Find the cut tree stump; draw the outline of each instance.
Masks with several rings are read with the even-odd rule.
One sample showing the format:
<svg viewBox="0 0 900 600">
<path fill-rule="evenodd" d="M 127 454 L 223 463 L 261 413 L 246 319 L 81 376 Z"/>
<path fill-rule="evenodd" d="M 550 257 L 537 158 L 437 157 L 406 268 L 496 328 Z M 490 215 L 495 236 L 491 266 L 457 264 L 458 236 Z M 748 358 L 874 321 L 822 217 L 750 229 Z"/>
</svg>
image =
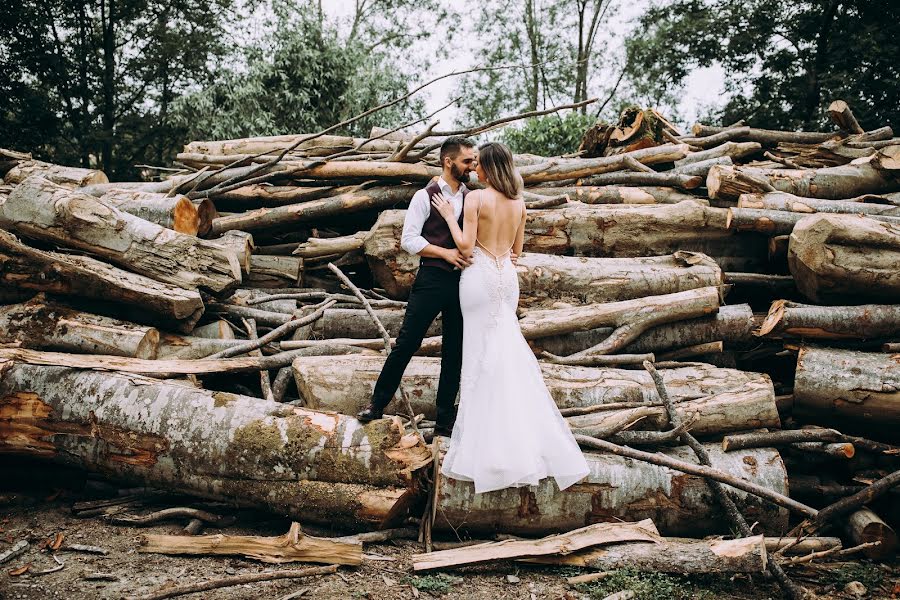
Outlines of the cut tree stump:
<svg viewBox="0 0 900 600">
<path fill-rule="evenodd" d="M 818 214 L 805 217 L 793 229 L 789 241 L 788 263 L 798 289 L 805 297 L 822 304 L 861 303 L 868 301 L 896 301 L 900 294 L 900 235 L 900 225 L 881 222 L 861 216 Z"/>
<path fill-rule="evenodd" d="M 772 305 L 756 336 L 773 339 L 796 338 L 834 340 L 855 340 L 888 338 L 900 335 L 900 305 L 879 305 L 871 304 L 852 306 L 819 306 L 796 303 L 784 300 L 776 300 Z"/>
<path fill-rule="evenodd" d="M 414 435 L 406 433 L 398 419 L 383 419 L 364 425 L 349 416 L 322 413 L 238 395 L 205 390 L 130 374 L 32 365 L 5 360 L 0 365 L 0 453 L 36 457 L 159 488 L 264 509 L 301 520 L 357 529 L 386 526 L 402 521 L 421 493 L 419 475 L 431 461 L 431 453 Z"/>
<path fill-rule="evenodd" d="M 310 356 L 296 360 L 293 365 L 298 390 L 309 408 L 354 415 L 368 403 L 384 361 L 384 357 L 355 355 L 342 357 Z M 659 401 L 651 377 L 641 370 L 571 366 L 540 362 L 543 376 L 552 397 L 560 408 L 586 407 L 620 402 L 650 404 Z M 751 403 L 762 408 L 759 419 L 774 427 L 778 419 L 770 407 L 774 400 L 771 389 L 772 385 L 767 376 L 731 369 L 721 369 L 704 363 L 660 371 L 671 394 L 679 405 L 684 402 L 752 390 L 759 397 Z M 405 371 L 400 387 L 402 394 L 409 398 L 415 413 L 424 413 L 427 419 L 434 419 L 436 393 L 440 371 L 440 358 L 414 357 Z M 394 400 L 386 409 L 388 413 L 407 411 Z M 728 418 L 714 413 L 709 415 L 710 420 Z"/>
<path fill-rule="evenodd" d="M 64 188 L 40 177 L 32 177 L 16 187 L 5 202 L 0 203 L 0 223 L 23 235 L 86 251 L 140 274 L 187 289 L 202 288 L 214 293 L 223 293 L 235 289 L 242 279 L 236 255 L 209 242 L 165 228 L 120 210 L 89 195 Z"/>
<path fill-rule="evenodd" d="M 642 572 L 656 572 L 686 574 L 715 573 L 763 573 L 767 568 L 767 550 L 763 535 L 729 540 L 692 540 L 676 541 L 663 538 L 662 543 L 618 543 L 562 555 L 525 559 L 523 562 L 573 566 L 604 571 L 623 569 L 635 569 Z"/>
<path fill-rule="evenodd" d="M 12 234 L 0 229 L 0 282 L 5 287 L 56 294 L 74 298 L 109 301 L 136 309 L 132 319 L 142 322 L 166 325 L 178 331 L 186 332 L 192 329 L 204 312 L 204 305 L 199 292 L 172 285 L 121 269 L 90 257 L 38 250 L 22 243 Z"/>
<path fill-rule="evenodd" d="M 569 530 L 598 522 L 635 521 L 650 518 L 663 535 L 685 535 L 695 537 L 729 531 L 730 525 L 713 498 L 704 478 L 607 453 L 585 452 L 590 474 L 578 483 L 561 492 L 552 478 L 542 480 L 536 488 L 511 488 L 476 495 L 473 483 L 456 480 L 440 475 L 435 485 L 435 529 L 475 534 L 501 531 L 518 535 L 545 535 Z M 783 494 L 787 495 L 787 473 L 778 452 L 770 449 L 757 449 L 725 454 L 717 444 L 706 444 L 713 467 Z M 760 531 L 775 534 L 783 533 L 787 526 L 787 510 L 737 490 L 729 490 L 750 521 L 759 521 Z M 695 462 L 695 458 L 688 446 L 661 450 L 663 454 L 688 462 Z M 443 452 L 446 448 L 446 439 L 437 437 Z"/>
<path fill-rule="evenodd" d="M 649 542 L 651 546 L 660 543 L 662 539 L 650 518 L 632 523 L 594 523 L 581 528 L 536 540 L 506 540 L 447 550 L 411 555 L 412 567 L 415 572 L 476 564 L 499 560 L 519 559 L 527 557 L 539 557 L 558 554 L 566 554 L 594 546 L 627 542 Z"/>
<path fill-rule="evenodd" d="M 22 347 L 92 354 L 105 354 L 146 359 L 156 359 L 160 337 L 157 329 L 72 309 L 38 296 L 25 303 L 12 305 L 0 306 L 0 343 L 20 343 Z"/>
<path fill-rule="evenodd" d="M 852 540 L 855 545 L 864 544 L 877 541 L 878 545 L 868 547 L 862 551 L 866 557 L 874 560 L 887 559 L 893 555 L 897 547 L 897 536 L 894 530 L 869 508 L 861 508 L 850 515 L 848 519 L 847 530 Z"/>
<path fill-rule="evenodd" d="M 900 363 L 895 355 L 884 353 L 871 353 L 823 348 L 802 347 L 798 355 L 794 389 L 794 410 L 817 417 L 847 419 L 876 426 L 900 426 Z"/>
<path fill-rule="evenodd" d="M 151 534 L 143 536 L 140 552 L 179 555 L 198 555 L 241 556 L 266 563 L 277 564 L 292 562 L 309 562 L 330 564 L 359 565 L 362 561 L 362 542 L 354 543 L 310 536 L 303 533 L 299 523 L 293 522 L 286 534 L 273 537 L 232 535 L 220 534 L 200 536 L 167 535 Z"/>
</svg>

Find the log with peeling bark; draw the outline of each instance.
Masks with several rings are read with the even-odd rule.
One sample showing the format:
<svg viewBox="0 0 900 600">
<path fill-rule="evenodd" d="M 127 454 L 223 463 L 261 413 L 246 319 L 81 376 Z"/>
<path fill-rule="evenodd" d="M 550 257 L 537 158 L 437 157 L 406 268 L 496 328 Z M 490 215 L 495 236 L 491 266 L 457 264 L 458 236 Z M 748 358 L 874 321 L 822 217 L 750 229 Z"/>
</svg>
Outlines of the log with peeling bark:
<svg viewBox="0 0 900 600">
<path fill-rule="evenodd" d="M 255 247 L 252 234 L 238 230 L 230 230 L 225 232 L 219 237 L 207 241 L 210 243 L 217 245 L 231 252 L 236 256 L 241 269 L 242 274 L 249 274 L 251 267 L 251 262 Z"/>
<path fill-rule="evenodd" d="M 306 242 L 299 244 L 292 254 L 302 258 L 315 258 L 325 256 L 342 255 L 363 248 L 368 232 L 358 232 L 358 233 L 346 236 L 342 236 L 337 238 L 310 238 Z"/>
<path fill-rule="evenodd" d="M 671 171 L 665 172 L 648 172 L 616 171 L 577 179 L 578 185 L 590 186 L 624 185 L 647 186 L 663 186 L 674 187 L 686 190 L 693 190 L 703 185 L 703 177 L 699 175 L 693 175 Z"/>
<path fill-rule="evenodd" d="M 572 529 L 596 522 L 634 521 L 650 517 L 663 535 L 699 535 L 729 532 L 729 524 L 716 504 L 704 479 L 647 463 L 604 453 L 585 452 L 590 473 L 585 479 L 561 492 L 551 478 L 542 480 L 536 488 L 512 488 L 475 495 L 473 484 L 439 475 L 435 485 L 436 516 L 434 526 L 437 530 L 476 533 L 501 531 L 521 535 L 542 535 Z M 707 444 L 714 468 L 787 495 L 787 474 L 779 453 L 770 449 L 758 449 L 726 454 L 714 444 Z M 787 511 L 734 489 L 734 498 L 750 520 L 759 522 L 761 532 L 781 534 L 787 527 Z M 693 463 L 696 459 L 688 447 L 678 447 L 660 451 L 664 455 Z M 436 438 L 441 444 L 442 453 L 446 448 L 445 438 Z"/>
<path fill-rule="evenodd" d="M 298 391 L 308 407 L 319 410 L 335 411 L 344 414 L 355 414 L 368 403 L 384 361 L 384 357 L 355 355 L 343 357 L 306 357 L 294 361 L 293 365 Z M 561 409 L 626 402 L 651 407 L 658 399 L 653 383 L 648 374 L 640 370 L 570 366 L 541 362 L 542 373 L 552 398 Z M 766 422 L 770 426 L 777 426 L 777 416 L 770 403 L 774 403 L 771 381 L 766 376 L 732 369 L 723 369 L 704 364 L 662 370 L 662 375 L 672 396 L 678 403 L 713 398 L 745 389 L 749 392 L 745 399 L 757 414 L 746 421 Z M 436 393 L 440 371 L 440 358 L 413 357 L 401 380 L 401 393 L 409 398 L 414 412 L 425 414 L 428 419 L 434 418 Z M 405 412 L 405 408 L 395 400 L 386 408 L 388 413 Z M 715 414 L 709 414 L 709 420 L 720 418 Z"/>
<path fill-rule="evenodd" d="M 672 169 L 670 173 L 675 174 L 693 176 L 700 176 L 705 178 L 712 167 L 717 165 L 732 166 L 733 164 L 731 157 L 726 155 L 689 163 Z"/>
<path fill-rule="evenodd" d="M 635 523 L 595 523 L 570 531 L 535 540 L 521 539 L 510 539 L 459 548 L 413 555 L 411 559 L 414 572 L 468 565 L 500 560 L 519 559 L 527 557 L 543 557 L 556 554 L 574 552 L 595 546 L 628 542 L 647 542 L 650 546 L 663 542 L 653 522 L 649 518 Z"/>
<path fill-rule="evenodd" d="M 20 184 L 31 175 L 39 175 L 57 184 L 71 189 L 94 184 L 107 184 L 109 181 L 106 175 L 101 171 L 91 169 L 63 166 L 35 160 L 23 160 L 5 174 L 4 181 L 8 184 Z"/>
<path fill-rule="evenodd" d="M 23 235 L 90 252 L 137 273 L 187 289 L 202 288 L 218 294 L 232 290 L 241 282 L 240 268 L 235 254 L 206 241 L 168 229 L 121 211 L 113 206 L 88 195 L 62 187 L 40 177 L 32 177 L 17 186 L 0 207 L 0 223 Z"/>
<path fill-rule="evenodd" d="M 525 252 L 534 253 L 618 258 L 660 256 L 680 251 L 700 252 L 710 256 L 725 270 L 753 272 L 767 265 L 766 239 L 737 234 L 726 227 L 727 210 L 705 207 L 687 200 L 674 205 L 627 205 L 615 206 L 570 204 L 553 210 L 530 212 L 526 226 Z M 405 213 L 400 211 L 383 211 L 365 241 L 366 258 L 375 280 L 393 298 L 405 298 L 411 286 L 418 266 L 418 256 L 408 254 L 399 247 Z"/>
<path fill-rule="evenodd" d="M 702 204 L 706 203 L 705 199 L 687 194 L 670 187 L 654 186 L 635 187 L 621 186 L 572 186 L 568 187 L 558 187 L 528 188 L 527 191 L 545 196 L 565 195 L 570 202 L 581 202 L 587 204 L 675 204 L 682 201 L 692 201 Z"/>
<path fill-rule="evenodd" d="M 740 231 L 752 231 L 776 236 L 789 234 L 800 220 L 805 217 L 806 213 L 764 209 L 742 208 L 730 208 L 727 221 L 728 228 Z M 895 225 L 900 226 L 900 216 L 887 216 L 879 214 L 867 214 L 866 216 L 871 219 Z M 836 211 L 821 211 L 825 212 L 838 212 Z"/>
<path fill-rule="evenodd" d="M 100 197 L 101 201 L 109 203 L 123 211 L 170 229 L 189 235 L 204 235 L 209 231 L 213 218 L 217 216 L 215 208 L 210 200 L 202 200 L 196 205 L 185 196 L 143 192 L 124 189 L 122 190 L 111 190 Z"/>
<path fill-rule="evenodd" d="M 217 195 L 215 201 L 217 209 L 239 211 L 260 207 L 272 207 L 311 201 L 352 191 L 353 187 L 347 186 L 342 187 L 330 186 L 300 187 L 293 185 L 275 185 L 251 184 Z"/>
<path fill-rule="evenodd" d="M 204 304 L 198 291 L 185 289 L 130 272 L 89 257 L 42 251 L 23 244 L 12 234 L 0 229 L 0 282 L 6 287 L 63 295 L 68 297 L 110 301 L 136 309 L 131 319 L 139 322 L 164 324 L 179 331 L 189 332 L 204 312 Z"/>
<path fill-rule="evenodd" d="M 762 152 L 762 146 L 757 142 L 736 142 L 728 141 L 720 145 L 704 150 L 690 153 L 684 158 L 675 162 L 674 165 L 676 169 L 692 164 L 711 159 L 725 156 L 729 157 L 734 161 L 739 161 Z"/>
<path fill-rule="evenodd" d="M 807 144 L 816 144 L 841 136 L 839 132 L 826 133 L 812 132 L 797 132 L 749 128 L 740 128 L 741 134 L 736 139 L 757 142 L 761 144 L 775 144 L 779 142 L 787 142 Z M 697 137 L 712 136 L 729 130 L 732 128 L 708 126 L 697 123 L 692 128 L 692 134 Z"/>
<path fill-rule="evenodd" d="M 867 214 L 900 217 L 900 206 L 888 203 L 885 204 L 865 201 L 843 200 L 825 200 L 802 197 L 782 192 L 771 192 L 763 194 L 742 194 L 738 199 L 738 208 L 775 210 L 809 214 L 822 212 L 829 213 Z"/>
<path fill-rule="evenodd" d="M 203 337 L 191 335 L 187 336 L 181 336 L 169 333 L 163 333 L 160 337 L 156 358 L 161 360 L 166 359 L 202 359 L 222 351 L 245 344 L 246 340 L 230 338 L 221 338 Z"/>
<path fill-rule="evenodd" d="M 764 535 L 728 540 L 677 540 L 664 538 L 661 543 L 616 543 L 573 553 L 528 559 L 523 562 L 543 564 L 564 565 L 607 571 L 627 568 L 645 572 L 656 572 L 686 574 L 715 573 L 760 573 L 765 571 L 768 559 Z"/>
<path fill-rule="evenodd" d="M 615 156 L 584 159 L 552 159 L 539 164 L 521 167 L 519 171 L 526 185 L 533 185 L 539 183 L 581 178 L 628 168 L 626 164 L 626 156 L 646 165 L 672 162 L 684 158 L 688 151 L 688 146 L 683 144 L 667 144 L 664 145 L 641 149 Z"/>
<path fill-rule="evenodd" d="M 352 418 L 336 414 L 327 414 L 222 392 L 209 391 L 129 374 L 31 365 L 2 360 L 0 384 L 0 453 L 41 458 L 165 489 L 269 510 L 301 520 L 355 528 L 387 526 L 402 521 L 420 493 L 419 474 L 431 461 L 431 453 L 415 436 L 406 434 L 398 419 L 384 419 L 364 425 Z"/>
<path fill-rule="evenodd" d="M 788 255 L 788 263 L 799 290 L 804 296 L 819 303 L 863 302 L 874 300 L 894 301 L 900 296 L 900 236 L 900 225 L 877 221 L 863 216 L 818 214 L 805 217 L 794 228 L 791 234 Z"/>
<path fill-rule="evenodd" d="M 884 521 L 874 512 L 868 508 L 861 508 L 850 515 L 847 524 L 847 529 L 851 539 L 856 545 L 874 542 L 880 542 L 876 545 L 867 547 L 863 552 L 866 557 L 874 560 L 887 559 L 893 555 L 897 547 L 897 535 L 893 528 Z"/>
<path fill-rule="evenodd" d="M 245 285 L 264 288 L 300 286 L 302 280 L 303 270 L 303 259 L 298 257 L 290 256 L 262 255 L 251 255 L 249 272 L 245 279 Z"/>
<path fill-rule="evenodd" d="M 820 339 L 830 340 L 888 338 L 900 335 L 900 305 L 819 306 L 796 303 L 784 300 L 776 300 L 771 306 L 767 315 L 756 335 L 772 339 L 793 338 Z"/>
<path fill-rule="evenodd" d="M 38 296 L 23 304 L 0 306 L 0 343 L 20 343 L 21 347 L 93 354 L 106 354 L 146 359 L 156 359 L 160 336 L 157 329 L 72 309 Z"/>
<path fill-rule="evenodd" d="M 221 534 L 198 536 L 147 534 L 143 538 L 139 552 L 178 555 L 200 555 L 241 556 L 272 564 L 280 564 L 290 562 L 309 562 L 330 564 L 359 565 L 362 561 L 362 543 L 336 540 L 311 536 L 303 533 L 299 523 L 293 522 L 286 534 L 279 536 L 250 536 Z"/>
<path fill-rule="evenodd" d="M 298 223 L 372 209 L 382 209 L 403 204 L 409 201 L 417 190 L 417 186 L 403 185 L 390 187 L 377 187 L 306 202 L 270 208 L 262 208 L 233 215 L 220 217 L 213 221 L 212 234 L 216 235 L 232 229 L 251 231 L 273 228 L 282 228 Z"/>
<path fill-rule="evenodd" d="M 716 166 L 710 169 L 706 182 L 710 198 L 736 201 L 741 194 L 765 191 L 780 191 L 806 197 L 838 200 L 866 194 L 900 191 L 900 180 L 895 175 L 896 169 L 890 165 L 896 160 L 887 151 L 894 147 L 889 147 L 878 154 L 846 165 L 816 169 L 797 170 L 793 169 L 762 169 L 743 167 Z M 765 190 L 766 185 L 773 189 Z"/>
<path fill-rule="evenodd" d="M 874 426 L 897 426 L 900 422 L 900 365 L 894 355 L 883 353 L 871 353 L 824 348 L 802 347 L 798 355 L 794 389 L 794 410 L 805 414 L 868 423 Z"/>
</svg>

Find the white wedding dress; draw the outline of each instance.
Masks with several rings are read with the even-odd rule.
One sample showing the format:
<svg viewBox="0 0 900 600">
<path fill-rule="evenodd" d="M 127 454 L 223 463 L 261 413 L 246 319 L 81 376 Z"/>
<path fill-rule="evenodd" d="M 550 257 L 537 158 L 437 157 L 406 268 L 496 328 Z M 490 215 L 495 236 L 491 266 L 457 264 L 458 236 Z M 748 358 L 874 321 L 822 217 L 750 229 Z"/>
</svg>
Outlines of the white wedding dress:
<svg viewBox="0 0 900 600">
<path fill-rule="evenodd" d="M 546 477 L 554 477 L 559 488 L 564 489 L 584 478 L 589 472 L 586 461 L 569 428 L 548 392 L 538 363 L 521 332 L 516 315 L 519 293 L 518 278 L 508 252 L 497 258 L 483 247 L 476 245 L 472 264 L 461 273 L 459 292 L 464 328 L 460 398 L 458 415 L 441 471 L 445 476 L 474 483 L 476 493 L 537 484 Z"/>
</svg>

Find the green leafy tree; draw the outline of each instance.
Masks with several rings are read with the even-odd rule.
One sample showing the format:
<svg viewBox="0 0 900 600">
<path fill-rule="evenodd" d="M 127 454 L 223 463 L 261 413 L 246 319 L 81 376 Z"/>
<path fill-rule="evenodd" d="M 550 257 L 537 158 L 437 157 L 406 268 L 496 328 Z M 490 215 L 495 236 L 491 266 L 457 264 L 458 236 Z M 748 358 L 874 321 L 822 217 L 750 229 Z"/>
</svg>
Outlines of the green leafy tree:
<svg viewBox="0 0 900 600">
<path fill-rule="evenodd" d="M 525 153 L 546 156 L 557 156 L 577 151 L 585 131 L 593 124 L 595 119 L 590 115 L 585 115 L 578 112 L 571 112 L 564 116 L 552 115 L 527 119 L 522 127 L 512 127 L 505 129 L 499 139 L 508 145 L 516 153 Z"/>
<path fill-rule="evenodd" d="M 892 0 L 838 0 L 783 2 L 776 0 L 679 0 L 652 7 L 642 18 L 628 44 L 629 74 L 637 96 L 650 103 L 675 102 L 689 72 L 699 67 L 721 65 L 726 75 L 726 102 L 714 115 L 721 124 L 745 119 L 752 125 L 786 129 L 828 127 L 825 109 L 832 99 L 847 100 L 864 127 L 872 128 L 886 124 L 900 127 L 900 40 L 896 25 L 900 16 L 900 4 Z"/>
</svg>

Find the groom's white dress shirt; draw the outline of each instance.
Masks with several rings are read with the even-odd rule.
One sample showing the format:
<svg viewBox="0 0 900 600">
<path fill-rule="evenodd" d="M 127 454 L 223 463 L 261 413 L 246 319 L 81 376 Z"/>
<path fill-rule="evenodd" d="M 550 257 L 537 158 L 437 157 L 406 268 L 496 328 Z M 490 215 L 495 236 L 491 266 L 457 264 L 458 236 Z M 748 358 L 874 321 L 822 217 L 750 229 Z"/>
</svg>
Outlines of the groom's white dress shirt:
<svg viewBox="0 0 900 600">
<path fill-rule="evenodd" d="M 405 217 L 401 240 L 401 248 L 412 254 L 419 254 L 429 243 L 421 234 L 424 225 L 430 214 L 432 207 L 430 199 L 424 188 L 415 193 L 411 201 Z M 463 193 L 466 189 L 464 184 L 460 184 L 457 192 L 453 194 L 449 185 L 441 176 L 437 182 L 444 196 L 452 205 L 455 218 L 458 220 L 462 212 L 463 206 Z"/>
</svg>

